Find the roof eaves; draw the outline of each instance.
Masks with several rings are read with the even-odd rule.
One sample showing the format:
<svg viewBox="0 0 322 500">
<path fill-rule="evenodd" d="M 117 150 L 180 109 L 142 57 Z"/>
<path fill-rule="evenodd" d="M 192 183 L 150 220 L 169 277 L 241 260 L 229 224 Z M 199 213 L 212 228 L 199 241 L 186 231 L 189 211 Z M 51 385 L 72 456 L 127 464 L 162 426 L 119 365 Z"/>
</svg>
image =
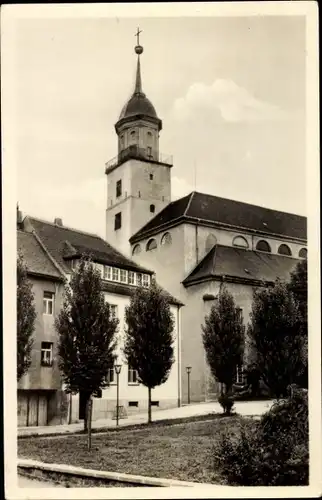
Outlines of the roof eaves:
<svg viewBox="0 0 322 500">
<path fill-rule="evenodd" d="M 301 238 L 283 234 L 281 233 L 266 232 L 242 226 L 231 225 L 231 224 L 215 221 L 203 218 L 199 218 L 187 215 L 184 217 L 192 223 L 197 223 L 200 225 L 210 225 L 213 227 L 220 227 L 235 230 L 239 230 L 256 234 L 260 235 L 264 237 L 272 237 L 282 238 L 286 240 L 302 242 L 306 243 L 308 238 Z"/>
<path fill-rule="evenodd" d="M 159 232 L 169 228 L 174 227 L 178 225 L 184 220 L 185 220 L 185 216 L 184 215 L 180 215 L 180 216 L 174 219 L 154 227 L 149 230 L 146 231 L 140 230 L 129 239 L 129 241 L 131 244 L 154 235 Z"/>
</svg>

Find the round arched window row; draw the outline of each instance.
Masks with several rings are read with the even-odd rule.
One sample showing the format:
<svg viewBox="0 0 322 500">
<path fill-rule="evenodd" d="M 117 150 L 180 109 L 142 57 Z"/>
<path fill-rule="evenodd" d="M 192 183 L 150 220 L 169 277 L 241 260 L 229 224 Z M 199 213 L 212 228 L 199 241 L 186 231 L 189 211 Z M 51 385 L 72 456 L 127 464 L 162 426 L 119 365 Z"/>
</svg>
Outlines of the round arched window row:
<svg viewBox="0 0 322 500">
<path fill-rule="evenodd" d="M 233 240 L 233 246 L 239 247 L 242 248 L 248 248 L 248 246 L 249 246 L 247 241 L 246 238 L 245 238 L 241 236 L 236 236 Z"/>
<path fill-rule="evenodd" d="M 150 251 L 156 249 L 157 247 L 157 243 L 155 239 L 150 239 L 147 244 L 146 247 L 146 251 Z"/>
<path fill-rule="evenodd" d="M 268 242 L 264 240 L 259 240 L 256 245 L 256 250 L 258 250 L 264 252 L 270 253 L 271 252 L 271 248 Z"/>
<path fill-rule="evenodd" d="M 136 255 L 140 253 L 141 252 L 141 248 L 140 244 L 136 244 L 133 248 L 132 253 L 132 255 Z"/>
<path fill-rule="evenodd" d="M 172 243 L 172 238 L 170 233 L 168 232 L 164 233 L 164 234 L 161 239 L 161 244 L 162 246 L 171 245 Z"/>
<path fill-rule="evenodd" d="M 288 245 L 284 244 L 281 244 L 278 249 L 278 254 L 289 256 L 292 256 L 292 254 L 291 250 Z"/>
<path fill-rule="evenodd" d="M 299 253 L 299 257 L 305 259 L 307 259 L 307 249 L 305 248 L 301 248 L 303 249 L 300 249 Z"/>
</svg>

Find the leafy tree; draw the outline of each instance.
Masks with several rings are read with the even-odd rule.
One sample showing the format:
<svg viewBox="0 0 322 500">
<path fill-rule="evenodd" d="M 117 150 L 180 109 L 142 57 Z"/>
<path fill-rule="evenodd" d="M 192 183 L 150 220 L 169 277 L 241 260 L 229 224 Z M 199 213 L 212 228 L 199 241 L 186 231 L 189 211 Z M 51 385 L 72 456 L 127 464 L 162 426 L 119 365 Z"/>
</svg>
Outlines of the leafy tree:
<svg viewBox="0 0 322 500">
<path fill-rule="evenodd" d="M 85 393 L 87 397 L 86 412 L 84 423 L 84 430 L 88 429 L 88 447 L 91 447 L 91 418 L 92 396 L 100 390 L 108 386 L 107 378 L 108 370 L 113 366 L 115 358 L 114 353 L 116 343 L 114 339 L 118 324 L 118 320 L 112 317 L 109 304 L 105 302 L 101 286 L 101 276 L 87 257 L 83 256 L 77 269 L 73 272 L 70 283 L 65 288 L 65 296 L 63 306 L 55 324 L 59 337 L 58 349 L 59 359 L 59 365 L 66 388 L 66 393 Z"/>
<path fill-rule="evenodd" d="M 295 269 L 291 274 L 290 280 L 288 284 L 288 290 L 292 292 L 298 305 L 300 320 L 300 325 L 303 342 L 303 348 L 302 359 L 304 367 L 303 368 L 303 373 L 298 381 L 301 386 L 306 387 L 308 386 L 308 333 L 307 310 L 308 295 L 307 284 L 307 260 L 302 260 L 297 265 Z"/>
<path fill-rule="evenodd" d="M 148 288 L 139 287 L 135 292 L 131 298 L 130 304 L 125 311 L 125 317 L 127 325 L 125 336 L 125 342 L 123 351 L 129 366 L 133 369 L 137 370 L 139 382 L 148 388 L 148 422 L 152 422 L 151 415 L 151 389 L 164 383 L 168 378 L 174 360 L 173 347 L 172 345 L 174 341 L 173 334 L 174 323 L 168 299 L 159 287 L 154 283 Z"/>
<path fill-rule="evenodd" d="M 33 338 L 32 340 L 35 324 L 36 314 L 34 302 L 34 296 L 32 290 L 32 286 L 27 277 L 27 268 L 22 255 L 19 255 L 17 261 L 17 381 L 28 371 L 31 363 L 31 352 L 33 344 Z"/>
<path fill-rule="evenodd" d="M 226 288 L 223 288 L 219 295 L 217 303 L 212 307 L 209 315 L 205 317 L 205 323 L 202 327 L 202 336 L 204 348 L 205 348 L 207 361 L 213 375 L 218 382 L 221 383 L 222 391 L 221 397 L 225 400 L 230 393 L 233 385 L 236 374 L 236 366 L 242 364 L 244 345 L 244 338 L 245 330 L 242 319 L 237 308 L 236 308 L 233 296 L 228 292 Z M 230 412 L 229 406 L 223 405 L 226 413 Z"/>
<path fill-rule="evenodd" d="M 250 317 L 251 321 L 248 330 L 248 336 L 256 354 L 256 363 L 264 381 L 269 388 L 273 396 L 279 398 L 287 395 L 287 387 L 295 383 L 303 371 L 302 355 L 303 341 L 301 334 L 299 309 L 292 293 L 289 292 L 287 285 L 278 280 L 273 287 L 255 290 Z"/>
</svg>

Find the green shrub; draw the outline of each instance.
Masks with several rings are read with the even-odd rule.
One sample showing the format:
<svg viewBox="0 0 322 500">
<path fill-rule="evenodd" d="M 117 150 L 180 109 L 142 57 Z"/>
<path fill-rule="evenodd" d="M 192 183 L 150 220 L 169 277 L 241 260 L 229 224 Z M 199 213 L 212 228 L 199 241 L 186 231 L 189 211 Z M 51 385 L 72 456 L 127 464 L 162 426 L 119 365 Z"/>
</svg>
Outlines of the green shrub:
<svg viewBox="0 0 322 500">
<path fill-rule="evenodd" d="M 232 411 L 234 404 L 234 400 L 232 396 L 232 395 L 227 394 L 223 394 L 219 396 L 218 401 L 219 403 L 222 407 L 225 415 L 230 415 Z"/>
<path fill-rule="evenodd" d="M 244 425 L 241 429 L 239 436 L 233 438 L 225 434 L 214 450 L 214 465 L 216 469 L 220 469 L 229 484 L 256 486 L 275 486 L 308 485 L 308 465 L 309 461 L 308 440 L 308 409 L 307 394 L 302 391 L 295 391 L 288 399 L 275 403 L 271 409 L 259 421 Z"/>
</svg>

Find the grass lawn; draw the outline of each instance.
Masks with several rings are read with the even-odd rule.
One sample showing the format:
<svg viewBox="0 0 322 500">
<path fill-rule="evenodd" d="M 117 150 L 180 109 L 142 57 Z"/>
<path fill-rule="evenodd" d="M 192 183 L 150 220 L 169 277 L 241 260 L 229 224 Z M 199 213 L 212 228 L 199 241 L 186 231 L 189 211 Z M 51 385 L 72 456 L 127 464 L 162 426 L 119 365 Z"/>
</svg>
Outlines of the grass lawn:
<svg viewBox="0 0 322 500">
<path fill-rule="evenodd" d="M 224 480 L 219 471 L 213 471 L 212 446 L 217 442 L 224 430 L 228 430 L 231 435 L 237 434 L 241 426 L 245 424 L 255 426 L 256 422 L 238 416 L 224 417 L 218 415 L 210 421 L 195 421 L 178 424 L 173 423 L 169 424 L 133 429 L 124 428 L 117 431 L 111 430 L 107 433 L 101 434 L 94 434 L 92 440 L 92 450 L 88 452 L 86 435 L 80 435 L 46 438 L 25 438 L 18 441 L 18 455 L 22 458 L 30 458 L 50 463 L 68 464 L 88 468 L 172 479 L 223 484 Z"/>
</svg>

